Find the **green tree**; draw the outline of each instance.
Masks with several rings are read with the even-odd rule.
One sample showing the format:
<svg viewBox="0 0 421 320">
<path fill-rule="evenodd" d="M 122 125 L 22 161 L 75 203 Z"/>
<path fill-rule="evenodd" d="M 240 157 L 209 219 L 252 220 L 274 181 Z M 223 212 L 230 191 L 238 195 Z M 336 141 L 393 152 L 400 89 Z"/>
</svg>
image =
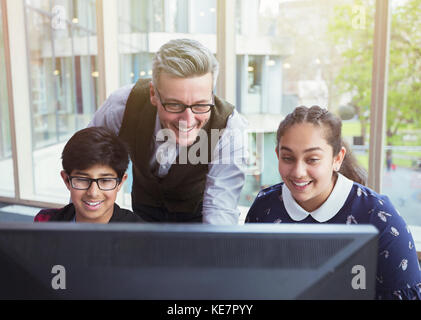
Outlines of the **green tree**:
<svg viewBox="0 0 421 320">
<path fill-rule="evenodd" d="M 387 115 L 386 129 L 387 143 L 391 144 L 393 137 L 399 134 L 399 130 L 406 128 L 410 125 L 420 126 L 421 122 L 421 39 L 421 0 L 407 0 L 392 8 L 391 15 L 388 86 Z M 368 132 L 369 114 L 371 99 L 371 88 L 373 52 L 375 0 L 359 0 L 349 4 L 336 6 L 334 18 L 329 25 L 328 30 L 329 37 L 343 58 L 343 63 L 335 82 L 341 93 L 350 95 L 350 103 L 355 109 L 361 124 L 361 135 L 365 138 Z"/>
<path fill-rule="evenodd" d="M 390 142 L 393 137 L 398 134 L 399 130 L 408 127 L 408 125 L 414 125 L 421 128 L 421 19 L 421 0 L 411 0 L 392 10 L 391 20 L 390 62 L 389 67 L 387 123 L 387 136 Z"/>
</svg>

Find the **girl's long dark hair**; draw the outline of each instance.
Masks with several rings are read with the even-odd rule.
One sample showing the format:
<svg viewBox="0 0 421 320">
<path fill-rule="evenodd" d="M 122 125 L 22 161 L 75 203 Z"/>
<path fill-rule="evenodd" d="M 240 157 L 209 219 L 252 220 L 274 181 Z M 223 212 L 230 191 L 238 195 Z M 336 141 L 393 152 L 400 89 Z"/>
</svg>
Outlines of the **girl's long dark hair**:
<svg viewBox="0 0 421 320">
<path fill-rule="evenodd" d="M 284 120 L 280 124 L 277 133 L 277 145 L 279 145 L 280 139 L 284 134 L 288 128 L 295 124 L 307 122 L 325 129 L 325 137 L 329 145 L 332 146 L 334 157 L 338 154 L 342 147 L 345 147 L 347 151 L 339 172 L 347 178 L 363 185 L 366 185 L 367 179 L 367 175 L 364 169 L 358 164 L 349 147 L 343 139 L 341 134 L 342 124 L 341 119 L 329 111 L 318 106 L 313 106 L 310 108 L 303 106 L 298 106 L 292 113 L 288 114 Z"/>
</svg>

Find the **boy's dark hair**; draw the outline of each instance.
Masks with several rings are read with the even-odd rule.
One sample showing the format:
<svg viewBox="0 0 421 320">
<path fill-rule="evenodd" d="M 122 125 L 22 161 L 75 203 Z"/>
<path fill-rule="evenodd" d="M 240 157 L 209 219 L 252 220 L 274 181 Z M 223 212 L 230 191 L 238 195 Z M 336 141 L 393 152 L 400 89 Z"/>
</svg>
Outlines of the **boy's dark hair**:
<svg viewBox="0 0 421 320">
<path fill-rule="evenodd" d="M 108 129 L 103 127 L 89 127 L 76 132 L 70 139 L 65 146 L 62 153 L 62 166 L 69 176 L 73 170 L 84 170 L 96 165 L 105 165 L 110 167 L 117 172 L 118 178 L 122 178 L 127 169 L 129 161 L 129 156 L 127 147 L 124 142 Z"/>
</svg>

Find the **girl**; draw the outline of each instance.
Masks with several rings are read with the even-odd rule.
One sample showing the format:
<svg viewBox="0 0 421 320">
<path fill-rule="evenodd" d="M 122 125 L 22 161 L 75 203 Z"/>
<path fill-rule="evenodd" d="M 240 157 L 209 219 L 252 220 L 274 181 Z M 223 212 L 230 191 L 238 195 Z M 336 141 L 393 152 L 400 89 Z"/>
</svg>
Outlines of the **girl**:
<svg viewBox="0 0 421 320">
<path fill-rule="evenodd" d="M 301 223 L 372 224 L 379 230 L 379 247 L 376 289 L 376 299 L 421 299 L 421 274 L 413 239 L 407 226 L 402 218 L 386 196 L 378 194 L 365 186 L 365 173 L 357 164 L 355 159 L 347 150 L 341 136 L 341 120 L 330 112 L 317 106 L 309 107 L 298 107 L 281 122 L 277 132 L 277 141 L 276 152 L 279 162 L 278 168 L 283 182 L 263 190 L 258 195 L 248 213 L 246 222 Z"/>
</svg>

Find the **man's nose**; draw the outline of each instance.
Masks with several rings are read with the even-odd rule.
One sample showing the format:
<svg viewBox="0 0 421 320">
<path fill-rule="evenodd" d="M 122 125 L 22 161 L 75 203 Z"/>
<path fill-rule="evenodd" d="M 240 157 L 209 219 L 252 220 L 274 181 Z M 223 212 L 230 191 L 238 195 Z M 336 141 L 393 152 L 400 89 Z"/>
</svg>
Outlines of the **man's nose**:
<svg viewBox="0 0 421 320">
<path fill-rule="evenodd" d="M 189 127 L 193 124 L 194 124 L 195 119 L 195 115 L 192 111 L 191 108 L 186 108 L 186 109 L 182 114 L 181 112 L 180 122 L 183 122 L 184 125 L 188 127 Z"/>
</svg>

